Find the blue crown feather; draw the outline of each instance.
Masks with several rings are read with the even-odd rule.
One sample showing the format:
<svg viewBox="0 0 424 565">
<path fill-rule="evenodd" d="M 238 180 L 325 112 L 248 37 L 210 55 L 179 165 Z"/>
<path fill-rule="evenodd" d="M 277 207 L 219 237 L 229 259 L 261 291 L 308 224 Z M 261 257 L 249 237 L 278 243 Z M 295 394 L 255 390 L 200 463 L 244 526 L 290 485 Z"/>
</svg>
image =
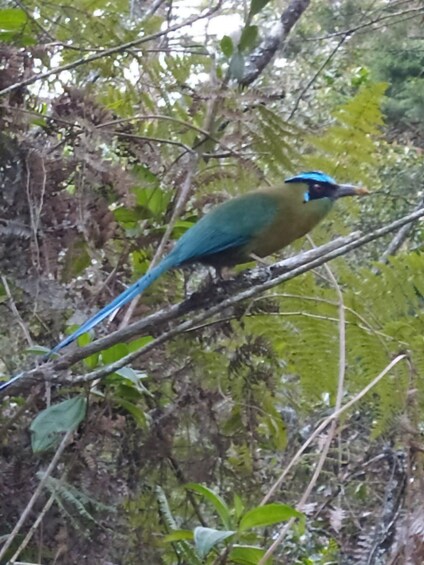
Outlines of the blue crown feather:
<svg viewBox="0 0 424 565">
<path fill-rule="evenodd" d="M 336 185 L 337 183 L 333 178 L 326 174 L 320 171 L 309 171 L 307 172 L 303 172 L 293 177 L 291 177 L 285 180 L 285 183 L 314 182 L 327 183 Z"/>
</svg>

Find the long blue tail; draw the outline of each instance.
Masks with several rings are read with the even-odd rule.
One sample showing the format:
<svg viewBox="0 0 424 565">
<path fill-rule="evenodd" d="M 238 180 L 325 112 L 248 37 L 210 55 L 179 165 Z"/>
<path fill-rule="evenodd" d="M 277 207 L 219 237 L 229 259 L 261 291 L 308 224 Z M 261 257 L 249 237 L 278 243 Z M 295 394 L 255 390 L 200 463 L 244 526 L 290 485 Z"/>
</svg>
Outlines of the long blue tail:
<svg viewBox="0 0 424 565">
<path fill-rule="evenodd" d="M 100 310 L 92 317 L 85 322 L 74 332 L 58 344 L 51 350 L 50 354 L 56 353 L 74 341 L 83 334 L 89 331 L 115 311 L 129 302 L 135 297 L 140 294 L 145 290 L 157 279 L 165 272 L 173 267 L 177 266 L 177 262 L 174 255 L 170 254 L 161 261 L 161 263 L 139 279 L 132 285 L 119 295 L 111 302 Z"/>
<path fill-rule="evenodd" d="M 137 281 L 112 301 L 84 323 L 73 333 L 58 344 L 50 351 L 49 356 L 53 353 L 56 353 L 74 341 L 83 334 L 89 331 L 106 318 L 113 312 L 126 304 L 149 287 L 154 281 L 160 277 L 163 273 L 172 268 L 178 266 L 179 262 L 175 255 L 171 254 L 164 258 L 161 263 Z M 0 384 L 0 392 L 8 388 L 13 383 L 20 379 L 24 373 L 19 373 L 13 377 L 7 382 Z"/>
<path fill-rule="evenodd" d="M 18 380 L 22 377 L 24 373 L 22 372 L 14 376 L 8 381 L 4 383 L 0 384 L 0 392 L 4 390 L 10 386 L 8 385 L 10 385 Z"/>
</svg>

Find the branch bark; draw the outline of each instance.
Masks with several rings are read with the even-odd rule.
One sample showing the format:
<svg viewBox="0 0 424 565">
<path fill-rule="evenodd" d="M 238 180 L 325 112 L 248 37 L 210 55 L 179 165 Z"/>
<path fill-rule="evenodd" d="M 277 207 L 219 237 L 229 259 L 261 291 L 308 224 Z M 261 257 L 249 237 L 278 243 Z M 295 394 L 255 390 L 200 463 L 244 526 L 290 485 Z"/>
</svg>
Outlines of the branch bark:
<svg viewBox="0 0 424 565">
<path fill-rule="evenodd" d="M 33 384 L 45 381 L 70 384 L 86 383 L 106 376 L 142 357 L 169 340 L 195 327 L 206 320 L 243 301 L 313 269 L 396 230 L 424 216 L 424 207 L 365 235 L 355 232 L 346 237 L 342 237 L 322 246 L 278 262 L 268 267 L 259 267 L 240 274 L 236 279 L 213 285 L 204 291 L 197 293 L 181 303 L 162 310 L 111 334 L 95 341 L 86 347 L 78 349 L 58 359 L 44 363 L 37 367 L 21 373 L 19 378 L 8 388 L 6 394 L 20 394 Z M 111 364 L 100 368 L 87 374 L 74 376 L 67 373 L 71 366 L 94 353 L 153 330 L 157 333 L 165 323 L 169 327 L 147 345 Z M 198 312 L 188 320 L 177 323 L 177 319 L 190 312 Z"/>
<path fill-rule="evenodd" d="M 266 36 L 257 50 L 249 57 L 246 67 L 247 69 L 243 77 L 240 81 L 241 86 L 246 87 L 256 80 L 270 62 L 278 50 L 284 43 L 291 30 L 308 7 L 312 0 L 291 0 L 288 6 L 282 14 L 279 21 L 280 25 L 278 29 Z"/>
</svg>

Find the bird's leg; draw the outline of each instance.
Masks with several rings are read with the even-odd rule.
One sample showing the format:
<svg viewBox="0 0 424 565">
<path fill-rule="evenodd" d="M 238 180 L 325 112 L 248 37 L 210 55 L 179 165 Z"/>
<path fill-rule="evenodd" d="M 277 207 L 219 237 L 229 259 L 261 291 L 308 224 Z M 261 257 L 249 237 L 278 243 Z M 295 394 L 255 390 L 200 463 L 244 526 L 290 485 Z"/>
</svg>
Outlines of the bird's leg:
<svg viewBox="0 0 424 565">
<path fill-rule="evenodd" d="M 272 277 L 272 262 L 270 261 L 264 260 L 263 258 L 251 253 L 250 256 L 252 259 L 256 261 L 258 265 L 264 269 L 267 274 L 267 280 L 270 280 Z"/>
<path fill-rule="evenodd" d="M 215 280 L 217 281 L 221 281 L 224 279 L 223 272 L 223 267 L 217 266 L 214 267 L 215 271 Z M 214 282 L 213 277 L 211 277 L 212 281 L 213 282 Z"/>
<path fill-rule="evenodd" d="M 251 258 L 258 263 L 258 265 L 265 267 L 269 267 L 272 263 L 263 259 L 263 258 L 258 256 L 253 253 L 250 253 L 249 256 Z"/>
</svg>

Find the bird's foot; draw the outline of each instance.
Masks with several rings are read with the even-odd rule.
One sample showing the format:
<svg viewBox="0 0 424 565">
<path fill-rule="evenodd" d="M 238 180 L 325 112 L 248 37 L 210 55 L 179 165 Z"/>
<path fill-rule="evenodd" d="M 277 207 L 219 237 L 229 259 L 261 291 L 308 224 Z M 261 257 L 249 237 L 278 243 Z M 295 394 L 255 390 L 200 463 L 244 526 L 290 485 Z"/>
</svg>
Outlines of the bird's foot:
<svg viewBox="0 0 424 565">
<path fill-rule="evenodd" d="M 251 253 L 249 255 L 252 260 L 256 261 L 259 266 L 265 267 L 269 267 L 272 263 L 260 257 L 255 254 Z"/>
</svg>

